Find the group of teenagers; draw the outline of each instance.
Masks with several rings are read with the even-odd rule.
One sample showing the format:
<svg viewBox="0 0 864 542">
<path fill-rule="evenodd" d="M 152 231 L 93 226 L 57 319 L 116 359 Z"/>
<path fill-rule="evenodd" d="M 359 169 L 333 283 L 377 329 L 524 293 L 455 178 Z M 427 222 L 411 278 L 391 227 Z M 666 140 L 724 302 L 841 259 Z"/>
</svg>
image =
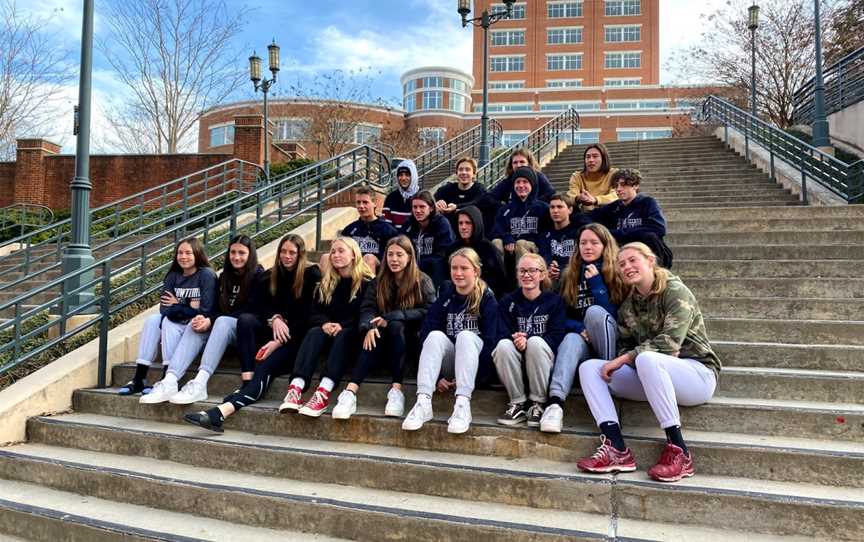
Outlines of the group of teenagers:
<svg viewBox="0 0 864 542">
<path fill-rule="evenodd" d="M 118 393 L 141 394 L 141 403 L 193 404 L 207 399 L 207 385 L 229 345 L 235 346 L 241 366 L 242 385 L 212 409 L 185 414 L 185 421 L 221 433 L 227 417 L 261 399 L 277 376 L 289 375 L 287 392 L 278 412 L 318 417 L 333 405 L 332 395 L 348 372 L 347 384 L 336 399 L 331 416 L 344 421 L 356 413 L 358 392 L 372 370 L 387 368 L 391 383 L 384 409 L 385 416 L 404 417 L 402 429 L 415 432 L 433 418 L 432 395 L 453 392 L 456 400 L 447 427 L 448 433 L 464 434 L 472 425 L 471 398 L 474 390 L 501 382 L 509 398 L 497 422 L 509 426 L 524 424 L 552 434 L 562 432 L 565 406 L 572 388 L 579 385 L 602 435 L 597 452 L 576 462 L 580 470 L 596 473 L 635 471 L 636 460 L 625 442 L 613 397 L 648 402 L 668 440 L 649 476 L 668 483 L 694 474 L 693 458 L 682 435 L 679 405 L 701 405 L 713 396 L 721 365 L 710 344 L 698 303 L 684 283 L 670 272 L 672 254 L 664 242 L 665 220 L 654 198 L 638 193 L 642 178 L 637 170 L 612 169 L 606 148 L 596 143 L 585 150 L 583 169 L 572 174 L 568 194 L 556 194 L 529 152 L 519 149 L 512 154 L 505 179 L 488 191 L 473 180 L 478 166 L 472 158 L 458 160 L 455 180 L 434 193 L 419 190 L 416 166 L 408 159 L 396 166 L 398 186 L 384 201 L 382 218 L 376 215 L 374 193 L 362 187 L 355 192 L 359 219 L 344 228 L 317 265 L 310 264 L 302 237 L 289 233 L 280 240 L 274 265 L 266 271 L 259 265 L 254 241 L 242 234 L 230 240 L 221 275 L 217 276 L 195 237 L 178 242 L 162 289 L 160 311 L 144 322 L 134 377 Z M 416 360 L 416 402 L 406 414 L 403 378 L 409 364 Z M 145 380 L 161 346 L 163 378 L 151 386 Z M 179 382 L 199 354 L 198 373 L 180 388 Z M 322 356 L 325 360 L 316 386 L 312 382 Z"/>
</svg>

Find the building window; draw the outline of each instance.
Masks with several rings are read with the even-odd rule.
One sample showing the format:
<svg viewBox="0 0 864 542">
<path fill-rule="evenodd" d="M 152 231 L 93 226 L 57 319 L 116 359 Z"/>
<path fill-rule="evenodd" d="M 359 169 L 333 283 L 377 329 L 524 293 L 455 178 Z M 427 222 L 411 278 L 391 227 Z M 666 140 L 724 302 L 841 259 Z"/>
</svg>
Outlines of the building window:
<svg viewBox="0 0 864 542">
<path fill-rule="evenodd" d="M 521 30 L 502 30 L 491 32 L 491 46 L 512 46 L 525 45 L 525 31 Z"/>
<path fill-rule="evenodd" d="M 488 104 L 488 112 L 529 112 L 533 110 L 532 104 L 528 104 L 520 103 L 516 104 L 510 103 L 497 103 L 493 104 Z M 475 112 L 482 112 L 482 104 L 476 104 L 474 107 Z"/>
<path fill-rule="evenodd" d="M 460 112 L 466 112 L 466 100 L 465 96 L 453 93 L 449 93 L 449 102 L 448 109 L 453 111 Z"/>
<path fill-rule="evenodd" d="M 445 140 L 446 129 L 439 127 L 425 127 L 419 129 L 418 132 L 421 142 L 425 146 L 437 146 L 442 144 Z"/>
<path fill-rule="evenodd" d="M 599 143 L 600 133 L 599 131 L 576 131 L 572 139 L 571 144 L 590 144 Z"/>
<path fill-rule="evenodd" d="M 641 52 L 606 52 L 604 66 L 608 69 L 633 68 L 641 68 Z"/>
<path fill-rule="evenodd" d="M 556 111 L 563 111 L 572 108 L 578 111 L 595 111 L 600 109 L 600 101 L 581 101 L 579 102 L 566 102 L 544 103 L 540 103 L 540 110 L 545 112 Z"/>
<path fill-rule="evenodd" d="M 222 126 L 214 127 L 210 128 L 210 147 L 233 144 L 234 140 L 234 125 L 224 125 Z"/>
<path fill-rule="evenodd" d="M 609 43 L 626 42 L 637 42 L 641 41 L 641 27 L 638 25 L 631 25 L 627 26 L 605 26 L 605 42 Z"/>
<path fill-rule="evenodd" d="M 423 77 L 423 88 L 444 88 L 443 78 L 441 77 Z"/>
<path fill-rule="evenodd" d="M 411 95 L 404 97 L 403 103 L 403 107 L 406 112 L 410 113 L 416 111 L 416 97 L 413 93 Z"/>
<path fill-rule="evenodd" d="M 609 110 L 661 110 L 669 108 L 669 100 L 664 99 L 662 100 L 607 100 L 606 107 Z"/>
<path fill-rule="evenodd" d="M 495 72 L 520 72 L 525 71 L 525 59 L 523 55 L 517 56 L 494 56 L 490 57 L 490 71 Z"/>
<path fill-rule="evenodd" d="M 469 90 L 467 83 L 459 79 L 451 78 L 450 81 L 450 88 L 459 91 L 467 93 Z"/>
<path fill-rule="evenodd" d="M 608 78 L 604 80 L 603 86 L 607 87 L 636 87 L 641 85 L 641 78 Z"/>
<path fill-rule="evenodd" d="M 582 69 L 582 53 L 576 54 L 551 54 L 547 55 L 547 71 L 554 71 L 577 70 Z"/>
<path fill-rule="evenodd" d="M 605 16 L 637 16 L 641 14 L 641 4 L 640 0 L 605 0 Z"/>
<path fill-rule="evenodd" d="M 424 110 L 433 109 L 438 109 L 442 108 L 443 100 L 443 93 L 440 91 L 428 91 L 422 93 L 422 107 Z"/>
<path fill-rule="evenodd" d="M 547 29 L 547 44 L 553 45 L 562 44 L 575 44 L 582 43 L 583 39 L 583 32 L 581 27 L 577 28 L 551 28 Z"/>
<path fill-rule="evenodd" d="M 525 84 L 524 81 L 489 81 L 489 90 L 506 90 L 521 89 L 525 88 Z"/>
<path fill-rule="evenodd" d="M 501 147 L 511 147 L 518 144 L 523 141 L 529 136 L 529 132 L 503 132 L 501 139 Z"/>
<path fill-rule="evenodd" d="M 413 91 L 417 89 L 417 81 L 416 79 L 412 79 L 407 82 L 403 87 L 403 94 L 406 94 Z"/>
<path fill-rule="evenodd" d="M 361 124 L 355 127 L 355 136 L 354 141 L 359 144 L 367 144 L 379 141 L 381 136 L 381 127 L 376 126 Z"/>
<path fill-rule="evenodd" d="M 661 129 L 654 129 L 618 130 L 618 141 L 630 141 L 655 139 L 672 138 L 672 129 L 668 128 Z"/>
<path fill-rule="evenodd" d="M 308 133 L 310 124 L 309 119 L 301 118 L 295 119 L 275 119 L 275 126 L 274 141 L 293 141 L 305 139 Z"/>
<path fill-rule="evenodd" d="M 526 6 L 525 2 L 520 4 L 514 4 L 513 11 L 511 16 L 511 20 L 522 19 L 526 19 Z M 506 11 L 506 6 L 503 4 L 495 4 L 490 7 L 490 14 L 505 13 Z"/>
<path fill-rule="evenodd" d="M 546 80 L 546 88 L 577 88 L 582 86 L 582 79 L 558 79 L 556 80 Z"/>
<path fill-rule="evenodd" d="M 571 1 L 569 2 L 547 2 L 547 17 L 551 19 L 554 18 L 564 18 L 583 17 L 583 1 Z"/>
</svg>

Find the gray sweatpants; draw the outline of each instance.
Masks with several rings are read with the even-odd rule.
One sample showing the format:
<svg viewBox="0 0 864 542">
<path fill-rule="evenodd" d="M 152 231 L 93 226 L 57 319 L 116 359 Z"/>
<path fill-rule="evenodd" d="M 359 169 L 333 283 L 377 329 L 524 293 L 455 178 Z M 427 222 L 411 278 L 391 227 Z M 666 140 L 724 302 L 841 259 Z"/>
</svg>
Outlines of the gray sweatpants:
<svg viewBox="0 0 864 542">
<path fill-rule="evenodd" d="M 236 345 L 237 318 L 229 316 L 219 316 L 212 325 L 202 355 L 199 370 L 204 371 L 212 376 L 221 361 L 225 351 L 229 345 Z M 192 360 L 185 358 L 181 360 L 173 360 L 168 370 L 179 377 L 187 370 Z M 181 366 L 181 362 L 186 364 Z"/>
<path fill-rule="evenodd" d="M 457 335 L 455 344 L 443 332 L 435 330 L 429 333 L 423 344 L 418 366 L 417 381 L 417 394 L 425 394 L 431 397 L 436 389 L 437 382 L 439 377 L 451 379 L 455 377 L 456 383 L 456 395 L 471 398 L 475 384 L 479 363 L 479 357 L 483 347 L 482 339 L 475 333 L 468 331 L 462 331 Z"/>
<path fill-rule="evenodd" d="M 550 347 L 542 337 L 535 336 L 528 338 L 525 352 L 520 352 L 511 339 L 501 339 L 493 352 L 493 359 L 499 378 L 507 390 L 511 403 L 524 403 L 526 399 L 523 377 L 523 364 L 527 373 L 529 388 L 529 394 L 527 398 L 536 402 L 544 403 L 547 399 L 549 376 L 553 365 L 554 355 Z"/>
<path fill-rule="evenodd" d="M 182 324 L 173 322 L 158 313 L 147 318 L 143 326 L 136 363 L 150 366 L 156 357 L 157 350 L 161 343 L 163 365 L 168 365 L 171 372 L 179 378 L 183 374 L 190 363 L 199 354 L 207 339 L 208 333 L 200 333 L 193 331 L 190 324 Z M 179 372 L 170 368 L 180 366 L 185 362 L 185 368 Z"/>
<path fill-rule="evenodd" d="M 583 323 L 590 340 L 590 344 L 578 333 L 568 333 L 559 346 L 552 373 L 549 395 L 554 396 L 564 401 L 567 397 L 571 390 L 579 364 L 593 356 L 606 360 L 612 360 L 616 354 L 617 332 L 617 324 L 614 318 L 602 307 L 598 305 L 593 305 L 586 310 Z"/>
</svg>

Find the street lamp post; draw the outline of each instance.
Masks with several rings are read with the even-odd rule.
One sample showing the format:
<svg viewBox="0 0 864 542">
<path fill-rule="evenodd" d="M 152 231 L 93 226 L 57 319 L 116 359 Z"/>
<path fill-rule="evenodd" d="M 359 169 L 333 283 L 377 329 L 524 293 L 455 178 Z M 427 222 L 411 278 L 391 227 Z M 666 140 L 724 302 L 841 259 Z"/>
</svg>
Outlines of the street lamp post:
<svg viewBox="0 0 864 542">
<path fill-rule="evenodd" d="M 481 120 L 481 139 L 479 153 L 479 166 L 483 166 L 489 162 L 490 156 L 489 129 L 488 102 L 488 30 L 491 25 L 501 20 L 511 18 L 515 0 L 503 0 L 506 7 L 506 11 L 489 14 L 489 10 L 484 10 L 480 16 L 471 19 L 467 18 L 471 11 L 471 0 L 458 0 L 457 10 L 461 17 L 463 29 L 469 25 L 483 27 L 483 96 Z"/>
<path fill-rule="evenodd" d="M 756 44 L 755 37 L 759 24 L 759 6 L 754 3 L 748 9 L 748 28 L 751 34 L 751 113 L 754 118 L 758 118 L 758 113 L 756 95 L 756 57 L 755 50 Z M 749 145 L 749 137 L 745 137 L 745 151 L 746 159 L 750 160 Z"/>
<path fill-rule="evenodd" d="M 256 92 L 260 90 L 263 94 L 264 134 L 264 165 L 265 179 L 269 184 L 270 178 L 270 152 L 269 131 L 268 108 L 268 93 L 271 86 L 276 83 L 280 60 L 280 49 L 275 40 L 267 47 L 268 55 L 269 69 L 273 76 L 269 79 L 262 79 L 261 70 L 261 58 L 254 53 L 249 59 L 250 67 L 250 78 L 253 83 Z"/>
<path fill-rule="evenodd" d="M 94 260 L 90 245 L 90 194 L 92 186 L 89 176 L 89 160 L 92 66 L 94 0 L 83 0 L 83 11 L 81 55 L 77 117 L 75 125 L 76 143 L 75 175 L 70 184 L 71 192 L 71 241 L 63 251 L 62 270 L 65 275 L 90 265 Z M 94 293 L 92 287 L 82 291 L 77 291 L 82 285 L 92 281 L 92 271 L 67 280 L 64 286 L 65 292 L 76 292 L 67 295 L 64 301 L 67 310 L 78 307 L 92 300 Z"/>
<path fill-rule="evenodd" d="M 822 149 L 830 148 L 831 144 L 829 134 L 829 126 L 825 111 L 825 89 L 822 70 L 821 24 L 820 19 L 820 11 L 819 0 L 815 0 L 814 4 L 815 28 L 815 48 L 816 72 L 814 82 L 814 118 L 812 126 L 812 130 L 813 146 Z"/>
</svg>

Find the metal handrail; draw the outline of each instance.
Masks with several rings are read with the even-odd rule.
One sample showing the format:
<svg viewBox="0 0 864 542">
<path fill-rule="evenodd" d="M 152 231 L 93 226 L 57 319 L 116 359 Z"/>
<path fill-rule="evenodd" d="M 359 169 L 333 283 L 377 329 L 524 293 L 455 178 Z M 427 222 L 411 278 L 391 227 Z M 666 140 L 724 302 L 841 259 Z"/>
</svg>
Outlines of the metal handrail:
<svg viewBox="0 0 864 542">
<path fill-rule="evenodd" d="M 303 182 L 293 175 L 288 175 L 214 207 L 206 215 L 189 218 L 133 243 L 76 271 L 62 275 L 30 291 L 0 304 L 0 313 L 14 312 L 14 317 L 0 324 L 0 374 L 45 353 L 59 344 L 96 327 L 99 331 L 99 387 L 104 386 L 106 379 L 108 331 L 112 317 L 119 316 L 123 310 L 157 292 L 168 267 L 175 242 L 190 236 L 201 237 L 208 256 L 214 257 L 223 254 L 228 240 L 242 229 L 255 240 L 279 227 L 281 223 L 315 212 L 316 218 L 316 247 L 320 246 L 323 212 L 327 203 L 362 183 L 386 190 L 392 185 L 388 157 L 376 149 L 363 145 L 314 165 L 314 175 L 306 167 L 299 174 Z M 71 317 L 95 312 L 91 319 L 68 330 Z M 94 296 L 87 295 L 78 306 L 70 307 L 67 300 L 95 289 Z M 55 320 L 47 319 L 47 312 L 59 309 Z M 44 298 L 39 303 L 30 301 L 40 294 Z M 244 214 L 250 219 L 246 225 L 242 224 Z"/>
<path fill-rule="evenodd" d="M 825 90 L 825 114 L 829 115 L 864 100 L 864 47 L 861 47 L 826 68 L 823 73 L 823 78 Z M 793 94 L 793 118 L 796 124 L 809 124 L 813 122 L 815 115 L 815 77 L 813 77 Z"/>
<path fill-rule="evenodd" d="M 728 131 L 730 127 L 742 133 L 748 141 L 761 145 L 770 155 L 770 177 L 775 179 L 775 158 L 800 171 L 802 186 L 802 201 L 808 203 L 807 186 L 808 179 L 812 180 L 848 202 L 852 202 L 864 196 L 864 161 L 860 160 L 852 164 L 847 164 L 739 108 L 717 96 L 709 96 L 702 104 L 702 119 L 714 121 L 724 126 L 725 139 L 728 145 L 729 140 Z"/>
<path fill-rule="evenodd" d="M 421 185 L 427 188 L 423 184 L 424 177 L 443 166 L 451 164 L 452 160 L 465 156 L 479 146 L 481 138 L 481 125 L 478 124 L 439 145 L 420 154 L 414 160 L 417 167 Z M 501 140 L 503 129 L 500 123 L 491 118 L 489 123 L 491 143 L 493 147 Z"/>
<path fill-rule="evenodd" d="M 48 207 L 43 205 L 26 203 L 15 203 L 0 209 L 0 236 L 2 236 L 7 228 L 37 227 L 54 222 L 54 212 Z M 1 243 L 1 247 L 7 243 Z"/>
<path fill-rule="evenodd" d="M 485 186 L 490 187 L 499 182 L 506 176 L 506 170 L 511 153 L 518 148 L 526 148 L 541 162 L 547 158 L 551 159 L 557 156 L 562 149 L 561 143 L 572 143 L 575 139 L 575 133 L 580 127 L 580 118 L 578 113 L 574 108 L 569 108 L 529 134 L 522 140 L 498 153 L 489 163 L 478 169 L 476 180 Z M 569 138 L 561 137 L 569 131 Z"/>
</svg>

